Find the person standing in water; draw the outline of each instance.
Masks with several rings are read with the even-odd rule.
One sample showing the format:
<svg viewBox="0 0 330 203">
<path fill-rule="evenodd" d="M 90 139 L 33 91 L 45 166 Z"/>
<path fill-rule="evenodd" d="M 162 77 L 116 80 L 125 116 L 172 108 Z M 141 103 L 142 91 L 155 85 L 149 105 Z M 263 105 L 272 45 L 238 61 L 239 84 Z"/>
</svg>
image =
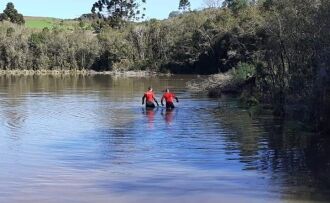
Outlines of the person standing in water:
<svg viewBox="0 0 330 203">
<path fill-rule="evenodd" d="M 161 100 L 162 107 L 163 105 L 164 107 L 163 100 L 167 101 L 166 102 L 166 109 L 171 109 L 175 108 L 173 101 L 175 98 L 176 102 L 179 102 L 178 98 L 174 95 L 176 94 L 171 93 L 169 89 L 166 89 Z"/>
<path fill-rule="evenodd" d="M 158 106 L 159 106 L 158 102 L 155 97 L 155 95 L 153 91 L 152 87 L 149 87 L 147 92 L 145 92 L 143 97 L 142 98 L 142 105 L 144 105 L 144 101 L 146 100 L 146 108 L 155 108 L 155 106 L 154 101 L 157 105 Z"/>
</svg>

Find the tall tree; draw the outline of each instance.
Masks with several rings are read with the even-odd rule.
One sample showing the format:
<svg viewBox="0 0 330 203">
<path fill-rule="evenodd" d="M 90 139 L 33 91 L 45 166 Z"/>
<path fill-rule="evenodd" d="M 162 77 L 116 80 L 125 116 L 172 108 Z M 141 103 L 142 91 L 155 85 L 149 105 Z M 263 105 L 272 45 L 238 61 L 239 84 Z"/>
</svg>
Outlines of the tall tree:
<svg viewBox="0 0 330 203">
<path fill-rule="evenodd" d="M 127 21 L 134 20 L 139 20 L 144 18 L 145 14 L 144 14 L 139 10 L 139 6 L 143 3 L 146 3 L 146 0 L 100 0 L 96 2 L 95 2 L 92 7 L 92 13 L 98 15 L 98 17 L 108 22 L 109 22 L 110 26 L 114 28 L 121 28 Z M 145 8 L 142 9 L 145 10 Z"/>
<path fill-rule="evenodd" d="M 25 21 L 23 15 L 19 13 L 18 12 L 15 8 L 13 3 L 9 2 L 6 7 L 2 14 L 0 14 L 0 21 L 6 20 L 7 21 L 11 21 L 9 22 L 15 23 L 20 25 L 25 24 Z"/>
<path fill-rule="evenodd" d="M 179 5 L 179 10 L 185 11 L 190 10 L 190 5 L 191 5 L 189 1 L 190 0 L 180 0 Z"/>
<path fill-rule="evenodd" d="M 221 7 L 223 0 L 204 0 L 204 4 L 209 8 L 216 8 Z"/>
<path fill-rule="evenodd" d="M 270 10 L 271 8 L 274 4 L 274 0 L 264 0 L 262 3 L 262 7 L 267 10 Z"/>
<path fill-rule="evenodd" d="M 249 4 L 249 0 L 225 0 L 223 3 L 225 7 L 227 7 L 232 10 L 232 11 L 236 13 L 237 12 L 242 9 L 247 7 Z"/>
</svg>

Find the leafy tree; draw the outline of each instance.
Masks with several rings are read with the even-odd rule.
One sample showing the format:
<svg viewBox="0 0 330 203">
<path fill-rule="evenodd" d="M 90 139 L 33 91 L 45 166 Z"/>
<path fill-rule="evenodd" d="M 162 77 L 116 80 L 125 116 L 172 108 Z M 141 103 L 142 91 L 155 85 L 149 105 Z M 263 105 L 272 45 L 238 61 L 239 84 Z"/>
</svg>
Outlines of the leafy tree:
<svg viewBox="0 0 330 203">
<path fill-rule="evenodd" d="M 221 7 L 223 1 L 221 0 L 204 0 L 204 4 L 209 8 L 216 8 Z"/>
<path fill-rule="evenodd" d="M 190 10 L 190 4 L 189 0 L 180 0 L 179 5 L 179 10 L 181 10 L 185 11 Z"/>
<path fill-rule="evenodd" d="M 180 16 L 181 12 L 180 14 L 180 11 L 173 11 L 169 13 L 169 18 L 172 18 Z"/>
<path fill-rule="evenodd" d="M 274 4 L 274 0 L 264 0 L 262 3 L 262 7 L 266 10 L 270 10 Z"/>
<path fill-rule="evenodd" d="M 134 0 L 100 0 L 96 2 L 92 5 L 92 10 L 91 10 L 93 14 L 97 14 L 99 18 L 104 20 L 108 22 L 111 27 L 115 28 L 119 28 L 123 27 L 126 22 L 132 20 L 139 20 L 144 18 L 145 16 L 139 9 L 140 4 L 146 2 L 146 0 L 140 0 L 142 1 Z M 142 9 L 145 10 L 145 8 Z"/>
<path fill-rule="evenodd" d="M 233 12 L 238 13 L 239 11 L 240 10 L 247 7 L 249 2 L 248 0 L 225 0 L 224 2 L 224 6 L 227 7 L 233 11 Z"/>
<path fill-rule="evenodd" d="M 88 14 L 83 14 L 77 19 L 76 20 L 84 21 L 85 20 L 95 20 L 97 17 L 97 15 L 92 13 L 86 13 Z"/>
<path fill-rule="evenodd" d="M 0 16 L 0 20 L 2 21 L 4 20 L 9 21 L 13 23 L 19 24 L 20 25 L 25 24 L 25 21 L 23 15 L 19 13 L 18 12 L 15 8 L 13 3 L 9 2 L 6 7 L 6 8 Z"/>
</svg>

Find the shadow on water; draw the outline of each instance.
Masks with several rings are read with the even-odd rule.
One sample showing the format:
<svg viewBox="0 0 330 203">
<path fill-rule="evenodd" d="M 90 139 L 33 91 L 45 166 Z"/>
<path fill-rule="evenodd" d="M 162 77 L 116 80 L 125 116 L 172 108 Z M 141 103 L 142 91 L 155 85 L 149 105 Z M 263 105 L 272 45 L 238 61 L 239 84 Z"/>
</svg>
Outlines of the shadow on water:
<svg viewBox="0 0 330 203">
<path fill-rule="evenodd" d="M 213 112 L 214 117 L 223 121 L 223 127 L 230 129 L 236 133 L 224 136 L 227 153 L 232 154 L 240 153 L 236 159 L 244 164 L 244 170 L 256 170 L 270 175 L 272 183 L 281 185 L 282 195 L 287 198 L 297 198 L 303 200 L 307 199 L 324 200 L 330 198 L 330 147 L 330 140 L 328 136 L 306 131 L 304 126 L 297 122 L 274 118 L 270 112 L 264 111 L 260 111 L 255 114 L 243 109 L 237 108 L 237 101 L 229 99 L 222 102 L 221 106 Z"/>
</svg>

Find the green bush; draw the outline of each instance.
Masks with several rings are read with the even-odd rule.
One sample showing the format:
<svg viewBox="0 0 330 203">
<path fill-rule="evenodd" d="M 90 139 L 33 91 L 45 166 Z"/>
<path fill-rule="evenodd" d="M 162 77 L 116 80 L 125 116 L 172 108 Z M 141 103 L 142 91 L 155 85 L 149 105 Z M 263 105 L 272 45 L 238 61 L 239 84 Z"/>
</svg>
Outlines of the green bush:
<svg viewBox="0 0 330 203">
<path fill-rule="evenodd" d="M 255 66 L 251 64 L 245 63 L 241 63 L 241 62 L 232 70 L 233 78 L 234 80 L 239 81 L 245 81 L 250 78 L 254 76 L 255 76 L 256 72 Z"/>
</svg>

